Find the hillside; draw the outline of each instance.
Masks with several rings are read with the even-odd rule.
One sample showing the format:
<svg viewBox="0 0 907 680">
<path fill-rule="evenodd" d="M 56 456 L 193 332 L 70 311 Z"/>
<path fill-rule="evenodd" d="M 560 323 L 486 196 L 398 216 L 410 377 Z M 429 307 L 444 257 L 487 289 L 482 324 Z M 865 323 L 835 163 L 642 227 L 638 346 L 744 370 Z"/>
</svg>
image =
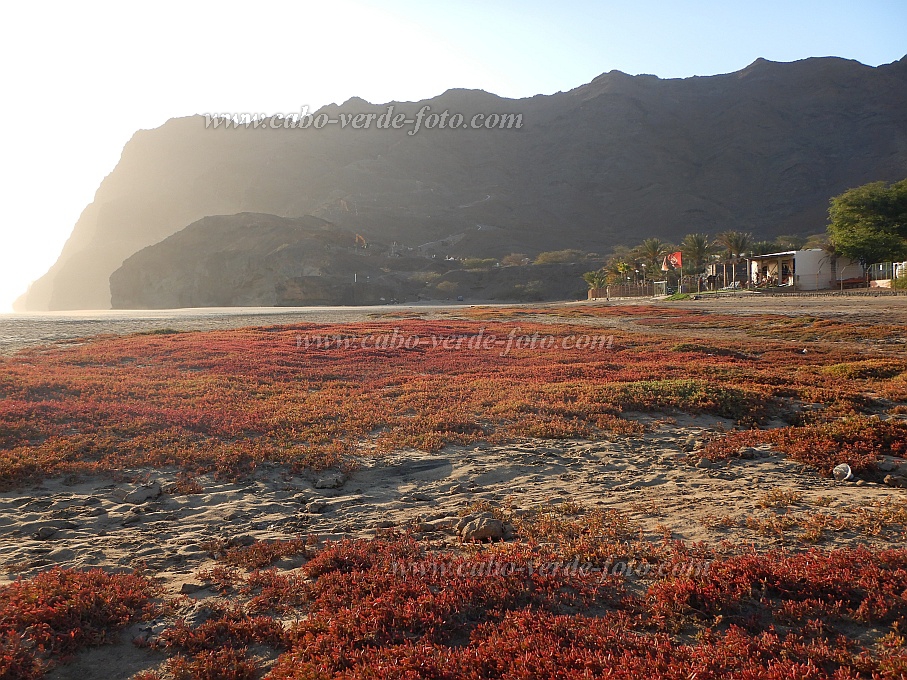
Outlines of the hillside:
<svg viewBox="0 0 907 680">
<path fill-rule="evenodd" d="M 569 92 L 510 101 L 481 91 L 452 90 L 425 102 L 393 104 L 411 118 L 426 104 L 436 113 L 521 113 L 520 129 L 422 129 L 411 135 L 413 128 L 356 130 L 331 124 L 321 129 L 206 129 L 204 116 L 170 120 L 160 128 L 136 133 L 76 225 L 58 261 L 18 305 L 30 310 L 110 307 L 110 276 L 127 258 L 207 216 L 257 212 L 289 217 L 312 215 L 372 241 L 409 247 L 425 255 L 490 256 L 572 247 L 598 252 L 651 235 L 674 240 L 691 231 L 748 230 L 760 237 L 822 231 L 829 196 L 871 180 L 892 180 L 907 177 L 907 59 L 876 68 L 837 58 L 817 58 L 791 63 L 755 62 L 737 73 L 673 80 L 611 72 Z M 320 110 L 335 120 L 342 113 L 385 113 L 388 107 L 353 99 Z"/>
<path fill-rule="evenodd" d="M 459 263 L 409 252 L 400 252 L 389 245 L 372 242 L 364 247 L 356 241 L 356 235 L 326 221 L 310 216 L 294 219 L 255 213 L 243 213 L 235 215 L 205 217 L 171 236 L 130 256 L 111 276 L 112 307 L 122 309 L 158 309 L 196 307 L 350 305 L 385 304 L 426 299 L 539 300 L 578 297 L 584 293 L 580 274 L 594 266 L 584 261 L 564 265 L 497 267 L 463 271 Z"/>
</svg>

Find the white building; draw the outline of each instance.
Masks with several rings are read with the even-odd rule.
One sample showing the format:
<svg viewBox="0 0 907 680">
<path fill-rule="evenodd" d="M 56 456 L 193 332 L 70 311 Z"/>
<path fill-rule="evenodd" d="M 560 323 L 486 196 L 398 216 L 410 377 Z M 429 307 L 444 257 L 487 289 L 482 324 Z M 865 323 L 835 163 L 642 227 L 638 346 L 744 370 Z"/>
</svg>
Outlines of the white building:
<svg viewBox="0 0 907 680">
<path fill-rule="evenodd" d="M 751 283 L 759 287 L 789 287 L 794 290 L 810 291 L 835 288 L 851 279 L 860 279 L 864 274 L 859 262 L 839 256 L 834 260 L 829 253 L 821 249 L 787 251 L 749 257 Z"/>
</svg>

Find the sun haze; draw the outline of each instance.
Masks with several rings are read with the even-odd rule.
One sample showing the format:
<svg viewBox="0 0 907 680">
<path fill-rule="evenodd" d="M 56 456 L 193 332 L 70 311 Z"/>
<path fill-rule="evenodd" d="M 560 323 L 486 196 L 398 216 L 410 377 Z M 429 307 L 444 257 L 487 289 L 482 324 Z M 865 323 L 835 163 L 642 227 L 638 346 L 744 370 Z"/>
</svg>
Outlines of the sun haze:
<svg viewBox="0 0 907 680">
<path fill-rule="evenodd" d="M 212 3 L 161 2 L 141 5 L 111 2 L 16 3 L 5 9 L 0 53 L 6 114 L 1 133 L 5 220 L 0 234 L 0 310 L 9 310 L 14 299 L 54 262 L 77 219 L 135 131 L 158 127 L 170 118 L 208 112 L 292 112 L 358 96 L 374 103 L 430 98 L 449 88 L 478 88 L 511 98 L 572 89 L 611 69 L 669 78 L 737 71 L 758 57 L 782 61 L 832 54 L 876 66 L 903 57 L 907 9 L 901 2 L 862 2 L 858 11 L 846 4 L 770 2 L 744 6 L 719 2 L 694 2 L 672 7 L 660 2 L 497 2 L 419 3 L 340 0 L 332 2 Z"/>
</svg>

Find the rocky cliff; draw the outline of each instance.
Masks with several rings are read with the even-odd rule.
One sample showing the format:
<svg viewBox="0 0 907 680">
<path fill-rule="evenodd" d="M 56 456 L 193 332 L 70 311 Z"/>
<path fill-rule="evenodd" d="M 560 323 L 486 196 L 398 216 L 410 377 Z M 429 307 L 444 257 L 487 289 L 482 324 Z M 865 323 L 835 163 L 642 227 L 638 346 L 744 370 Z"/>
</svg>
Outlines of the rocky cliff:
<svg viewBox="0 0 907 680">
<path fill-rule="evenodd" d="M 371 240 L 399 244 L 437 254 L 488 256 L 571 247 L 602 252 L 617 243 L 634 243 L 649 235 L 676 240 L 689 231 L 750 230 L 762 238 L 783 233 L 822 231 L 829 196 L 871 180 L 895 180 L 907 176 L 907 57 L 876 69 L 838 58 L 817 58 L 791 63 L 755 62 L 738 73 L 672 80 L 610 72 L 572 91 L 511 101 L 480 91 L 452 90 L 425 102 L 393 104 L 410 119 L 426 104 L 432 113 L 461 113 L 468 122 L 474 114 L 521 113 L 523 126 L 504 129 L 425 129 L 354 129 L 330 123 L 321 129 L 206 128 L 205 117 L 174 119 L 155 130 L 137 132 L 79 220 L 56 265 L 32 287 L 20 306 L 33 310 L 110 307 L 110 276 L 126 259 L 206 216 L 253 212 L 288 217 L 312 215 Z M 354 99 L 318 112 L 338 121 L 341 114 L 383 114 L 388 108 Z M 171 305 L 171 298 L 145 300 L 149 306 Z"/>
</svg>

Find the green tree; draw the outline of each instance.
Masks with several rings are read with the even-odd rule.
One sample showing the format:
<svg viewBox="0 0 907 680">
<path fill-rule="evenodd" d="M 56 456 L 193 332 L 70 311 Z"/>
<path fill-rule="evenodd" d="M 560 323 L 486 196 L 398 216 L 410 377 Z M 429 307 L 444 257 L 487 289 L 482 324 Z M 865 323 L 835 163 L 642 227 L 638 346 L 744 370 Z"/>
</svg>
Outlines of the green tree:
<svg viewBox="0 0 907 680">
<path fill-rule="evenodd" d="M 611 256 L 603 268 L 606 275 L 606 282 L 612 284 L 617 284 L 626 283 L 629 272 L 634 270 L 635 266 L 629 261 L 627 256 L 615 254 Z"/>
<path fill-rule="evenodd" d="M 752 243 L 752 237 L 749 233 L 730 230 L 717 234 L 716 243 L 725 250 L 726 259 L 731 262 L 731 278 L 738 281 L 738 266 L 743 256 L 750 250 Z M 724 273 L 725 283 L 729 282 L 726 272 L 727 268 L 725 264 Z M 744 278 L 748 278 L 747 274 Z"/>
<path fill-rule="evenodd" d="M 827 232 L 823 233 L 813 234 L 808 237 L 804 245 L 804 248 L 809 249 L 820 248 L 824 249 L 831 242 Z"/>
<path fill-rule="evenodd" d="M 647 268 L 646 273 L 649 278 L 654 279 L 661 274 L 661 267 L 665 256 L 674 250 L 671 245 L 654 237 L 645 239 L 635 250 L 635 254 Z"/>
<path fill-rule="evenodd" d="M 850 189 L 830 200 L 828 235 L 842 255 L 859 261 L 864 268 L 873 263 L 899 259 L 907 253 L 907 179 L 889 185 L 884 182 L 874 182 Z"/>
<path fill-rule="evenodd" d="M 750 252 L 755 255 L 764 255 L 784 250 L 786 250 L 777 243 L 773 241 L 758 241 L 751 244 Z"/>
<path fill-rule="evenodd" d="M 748 252 L 752 243 L 752 237 L 749 233 L 730 230 L 718 234 L 716 238 L 716 243 L 725 250 L 726 254 L 729 259 L 738 260 Z"/>
<path fill-rule="evenodd" d="M 888 185 L 884 182 L 874 182 L 850 189 L 831 199 L 831 204 L 829 209 L 830 225 L 836 228 L 842 228 L 863 226 L 898 235 L 903 238 L 907 238 L 907 179 Z"/>
<path fill-rule="evenodd" d="M 681 242 L 680 247 L 683 256 L 684 268 L 690 272 L 695 274 L 701 272 L 709 260 L 713 250 L 713 246 L 711 238 L 707 234 L 697 233 L 692 233 L 686 235 Z"/>
<path fill-rule="evenodd" d="M 606 287 L 608 283 L 608 273 L 603 269 L 587 272 L 581 275 L 588 285 L 590 289 L 600 289 Z"/>
<path fill-rule="evenodd" d="M 783 235 L 777 237 L 774 242 L 780 251 L 793 250 L 799 250 L 803 248 L 807 241 L 805 237 L 798 235 Z"/>
<path fill-rule="evenodd" d="M 900 260 L 907 252 L 907 246 L 904 239 L 896 234 L 880 230 L 864 224 L 860 225 L 837 229 L 830 229 L 830 235 L 839 253 L 853 260 L 859 261 L 864 270 L 873 263 Z"/>
</svg>

